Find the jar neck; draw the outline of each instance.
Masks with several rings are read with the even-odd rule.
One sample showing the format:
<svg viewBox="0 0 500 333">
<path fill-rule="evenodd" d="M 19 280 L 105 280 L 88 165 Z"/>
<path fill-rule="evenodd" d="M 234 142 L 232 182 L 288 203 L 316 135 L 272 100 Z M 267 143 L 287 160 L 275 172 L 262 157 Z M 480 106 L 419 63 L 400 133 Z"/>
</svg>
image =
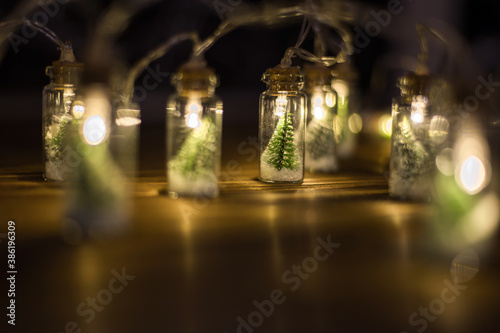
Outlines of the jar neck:
<svg viewBox="0 0 500 333">
<path fill-rule="evenodd" d="M 181 84 L 179 83 L 176 88 L 177 88 L 177 92 L 179 96 L 186 97 L 193 97 L 202 98 L 213 97 L 215 93 L 215 87 L 213 86 L 203 87 L 197 86 L 195 87 L 191 85 L 187 84 L 188 85 Z"/>
</svg>

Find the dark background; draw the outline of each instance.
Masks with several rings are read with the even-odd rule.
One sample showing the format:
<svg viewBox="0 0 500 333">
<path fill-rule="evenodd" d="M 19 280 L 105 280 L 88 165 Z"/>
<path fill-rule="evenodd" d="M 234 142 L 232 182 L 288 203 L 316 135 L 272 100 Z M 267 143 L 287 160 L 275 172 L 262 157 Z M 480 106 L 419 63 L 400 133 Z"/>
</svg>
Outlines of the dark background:
<svg viewBox="0 0 500 333">
<path fill-rule="evenodd" d="M 351 58 L 351 62 L 359 72 L 358 88 L 360 93 L 358 103 L 364 116 L 376 111 L 389 112 L 392 97 L 397 95 L 396 81 L 405 71 L 413 70 L 419 49 L 415 24 L 421 22 L 456 36 L 450 43 L 455 46 L 448 50 L 442 43 L 429 39 L 431 73 L 449 77 L 463 96 L 473 94 L 480 74 L 485 78 L 491 73 L 496 77 L 499 70 L 500 48 L 499 25 L 495 15 L 498 4 L 493 0 L 442 0 L 401 0 L 402 12 L 392 16 L 390 24 L 382 29 L 380 34 L 370 39 L 369 44 Z M 224 132 L 229 133 L 244 127 L 247 135 L 257 135 L 258 96 L 266 87 L 259 79 L 265 70 L 278 64 L 287 48 L 297 41 L 302 21 L 300 17 L 274 26 L 254 25 L 241 27 L 220 39 L 206 54 L 206 62 L 217 71 L 220 83 L 217 92 L 224 102 Z M 210 35 L 222 21 L 214 7 L 218 4 L 237 4 L 233 10 L 224 12 L 224 16 L 248 11 L 265 5 L 288 6 L 302 2 L 296 1 L 253 1 L 201 0 L 136 1 L 117 1 L 137 9 L 130 25 L 110 47 L 114 56 L 111 62 L 130 66 L 153 48 L 177 33 L 196 30 L 202 39 Z M 6 52 L 0 64 L 0 123 L 3 128 L 17 127 L 19 135 L 14 141 L 22 147 L 41 147 L 41 126 L 33 125 L 40 131 L 27 134 L 23 130 L 25 123 L 41 123 L 41 102 L 42 88 L 50 81 L 44 74 L 46 67 L 59 58 L 57 47 L 39 32 L 25 44 L 20 44 L 18 52 L 5 40 Z M 47 25 L 62 39 L 72 41 L 77 60 L 85 61 L 91 38 L 98 20 L 112 1 L 74 1 L 60 7 L 56 16 L 50 19 Z M 166 100 L 174 91 L 169 77 L 164 80 L 141 101 L 144 143 L 144 128 L 155 130 L 161 135 L 154 144 L 163 145 Z M 158 68 L 163 72 L 173 73 L 189 57 L 191 46 L 188 41 L 176 46 L 165 56 L 151 64 L 151 68 Z M 373 19 L 369 11 L 387 9 L 387 1 L 344 1 L 357 7 L 349 26 L 365 31 L 365 23 Z M 498 119 L 498 93 L 481 103 L 479 115 L 483 116 L 486 126 Z M 2 0 L 0 4 L 0 17 L 6 18 L 19 3 L 13 0 Z M 314 38 L 311 30 L 302 47 L 312 51 Z M 295 57 L 294 64 L 302 65 L 303 61 Z M 136 82 L 136 86 L 142 85 L 143 75 Z M 13 32 L 22 36 L 22 29 Z M 1 141 L 10 140 L 2 134 Z M 31 18 L 37 9 L 25 17 Z M 330 3 L 317 0 L 316 3 Z"/>
<path fill-rule="evenodd" d="M 215 69 L 221 81 L 217 93 L 224 102 L 223 162 L 236 158 L 242 165 L 242 172 L 224 184 L 223 194 L 186 219 L 181 209 L 200 207 L 188 198 L 173 200 L 165 195 L 165 103 L 174 90 L 167 78 L 142 101 L 140 171 L 134 194 L 134 229 L 130 236 L 115 241 L 70 243 L 62 230 L 66 193 L 59 184 L 42 181 L 41 90 L 49 81 L 43 72 L 59 55 L 55 46 L 39 33 L 17 52 L 7 43 L 6 53 L 0 64 L 0 221 L 15 220 L 18 228 L 19 290 L 18 332 L 61 332 L 69 320 L 77 320 L 87 332 L 156 332 L 160 328 L 167 332 L 236 332 L 236 316 L 245 316 L 255 309 L 251 301 L 266 299 L 273 288 L 282 288 L 281 273 L 313 252 L 316 237 L 332 235 L 332 240 L 343 244 L 339 251 L 265 323 L 260 332 L 409 332 L 417 332 L 408 322 L 408 316 L 437 297 L 443 290 L 442 280 L 450 278 L 450 265 L 458 252 L 441 250 L 435 235 L 449 241 L 451 232 L 435 231 L 443 225 L 428 204 L 389 199 L 386 179 L 381 172 L 358 172 L 353 167 L 371 167 L 365 160 L 335 175 L 308 175 L 305 184 L 293 187 L 262 184 L 257 181 L 257 158 L 247 164 L 247 155 L 237 154 L 236 146 L 250 135 L 257 136 L 258 96 L 266 87 L 259 79 L 267 68 L 277 65 L 287 47 L 295 44 L 302 21 L 301 17 L 278 26 L 252 26 L 239 28 L 218 41 L 206 54 L 207 63 Z M 423 22 L 457 34 L 465 41 L 463 47 L 447 53 L 442 44 L 431 40 L 430 71 L 450 78 L 463 95 L 474 94 L 478 75 L 499 77 L 500 46 L 497 1 L 401 0 L 404 10 L 351 61 L 359 72 L 359 102 L 364 119 L 381 110 L 389 114 L 391 98 L 399 93 L 395 81 L 404 71 L 413 70 L 418 49 L 415 22 Z M 195 29 L 203 39 L 214 31 L 220 22 L 212 0 L 123 1 L 125 3 L 151 3 L 138 11 L 128 29 L 110 46 L 115 61 L 130 65 L 154 47 L 177 33 Z M 468 288 L 425 332 L 498 332 L 500 245 L 497 232 L 483 251 L 476 247 L 481 257 L 480 274 L 467 284 Z M 110 1 L 79 0 L 63 6 L 47 25 L 64 40 L 72 40 L 77 60 L 86 61 L 88 47 L 96 22 Z M 123 267 L 138 278 L 88 327 L 75 312 L 76 306 L 108 284 L 111 270 Z M 498 127 L 498 93 L 482 102 L 477 114 L 483 115 L 493 153 L 494 187 L 499 190 Z M 189 57 L 190 44 L 183 43 L 150 66 L 172 74 Z M 372 10 L 386 9 L 387 1 L 356 2 L 360 9 L 352 19 L 351 28 L 364 28 Z M 361 155 L 372 156 L 381 163 L 375 147 L 379 142 L 367 137 L 360 141 Z M 292 5 L 290 1 L 245 1 L 234 10 L 244 11 L 250 5 Z M 0 17 L 6 18 L 20 2 L 0 0 Z M 310 34 L 302 46 L 310 51 L 314 40 Z"/>
</svg>

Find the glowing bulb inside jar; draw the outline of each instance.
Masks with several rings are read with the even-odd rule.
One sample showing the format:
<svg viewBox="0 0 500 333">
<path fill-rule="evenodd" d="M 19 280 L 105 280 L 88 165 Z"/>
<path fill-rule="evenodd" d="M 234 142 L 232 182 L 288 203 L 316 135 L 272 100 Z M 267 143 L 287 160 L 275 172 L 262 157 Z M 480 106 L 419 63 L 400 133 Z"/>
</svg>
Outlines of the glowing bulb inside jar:
<svg viewBox="0 0 500 333">
<path fill-rule="evenodd" d="M 287 106 L 287 101 L 286 96 L 280 94 L 276 100 L 275 115 L 281 117 L 285 114 Z"/>
<path fill-rule="evenodd" d="M 423 96 L 415 96 L 414 99 L 411 104 L 411 120 L 416 123 L 422 123 L 427 113 L 427 104 L 428 100 L 427 97 Z"/>
<path fill-rule="evenodd" d="M 85 108 L 82 104 L 78 104 L 74 103 L 72 110 L 73 117 L 76 119 L 80 119 L 82 118 L 84 113 L 85 113 Z"/>
<path fill-rule="evenodd" d="M 186 123 L 188 127 L 192 128 L 196 128 L 200 126 L 200 115 L 202 111 L 202 107 L 198 100 L 196 99 L 191 99 L 186 106 Z"/>
<path fill-rule="evenodd" d="M 187 118 L 186 123 L 187 121 L 187 126 L 191 128 L 197 128 L 200 124 L 199 118 L 197 113 L 192 113 L 188 115 Z"/>
<path fill-rule="evenodd" d="M 313 110 L 312 112 L 315 118 L 319 120 L 323 119 L 325 115 L 325 112 L 323 107 L 324 101 L 323 96 L 319 93 L 315 93 L 312 97 L 312 106 Z"/>
<path fill-rule="evenodd" d="M 322 107 L 318 106 L 315 106 L 313 112 L 314 117 L 319 120 L 323 119 L 325 115 L 325 113 Z"/>
</svg>

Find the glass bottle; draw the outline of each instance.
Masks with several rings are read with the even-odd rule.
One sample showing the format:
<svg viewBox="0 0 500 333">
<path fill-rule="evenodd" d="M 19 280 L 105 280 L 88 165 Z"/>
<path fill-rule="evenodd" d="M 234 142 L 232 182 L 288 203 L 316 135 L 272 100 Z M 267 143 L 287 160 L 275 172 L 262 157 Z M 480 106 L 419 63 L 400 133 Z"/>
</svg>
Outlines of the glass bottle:
<svg viewBox="0 0 500 333">
<path fill-rule="evenodd" d="M 402 199 L 408 199 L 429 200 L 431 196 L 434 174 L 436 166 L 435 162 L 437 153 L 447 144 L 450 130 L 450 125 L 448 117 L 451 111 L 451 90 L 449 85 L 445 82 L 426 75 L 408 74 L 399 79 L 398 86 L 401 90 L 401 97 L 394 98 L 392 108 L 392 129 L 389 192 L 390 196 Z"/>
<path fill-rule="evenodd" d="M 331 83 L 332 79 L 331 70 L 324 66 L 320 65 L 313 65 L 305 68 L 305 90 L 307 98 L 307 117 L 306 134 L 305 167 L 311 172 L 333 172 L 338 170 L 338 162 L 336 152 L 336 146 L 333 125 L 335 115 L 336 117 L 337 99 L 336 93 L 331 87 Z"/>
<path fill-rule="evenodd" d="M 125 107 L 125 106 L 118 107 L 114 113 L 114 121 L 111 126 L 110 147 L 113 156 L 116 162 L 120 167 L 125 175 L 129 178 L 133 178 L 136 176 L 137 168 L 137 162 L 139 145 L 141 117 L 140 109 L 139 105 L 132 103 Z"/>
<path fill-rule="evenodd" d="M 50 84 L 44 87 L 43 94 L 43 118 L 42 116 L 43 150 L 44 175 L 45 180 L 62 181 L 66 179 L 72 168 L 70 149 L 68 147 L 67 132 L 73 118 L 71 111 L 71 107 L 81 80 L 83 69 L 83 63 L 59 61 L 55 61 L 52 65 L 46 68 L 46 73 L 50 78 Z"/>
<path fill-rule="evenodd" d="M 217 83 L 217 78 L 213 70 L 198 62 L 189 62 L 181 67 L 177 73 L 172 79 L 172 83 L 178 91 L 169 100 L 167 106 L 167 167 L 168 191 L 172 197 L 182 196 L 215 197 L 219 194 L 218 181 L 220 171 L 222 124 L 222 101 L 214 94 Z"/>
<path fill-rule="evenodd" d="M 334 66 L 332 71 L 333 77 L 332 84 L 332 88 L 337 94 L 337 114 L 334 120 L 334 130 L 336 141 L 336 146 L 337 154 L 339 159 L 348 159 L 354 154 L 357 144 L 357 134 L 362 130 L 362 118 L 357 112 L 358 108 L 357 101 L 359 100 L 356 89 L 356 82 L 359 75 L 350 63 L 339 63 Z"/>
<path fill-rule="evenodd" d="M 67 204 L 66 211 L 68 220 L 76 222 L 83 234 L 92 237 L 110 236 L 126 231 L 130 221 L 130 213 L 129 190 L 125 175 L 126 162 L 118 157 L 120 153 L 124 153 L 125 148 L 115 147 L 120 141 L 125 140 L 122 144 L 132 144 L 132 139 L 120 138 L 120 130 L 117 126 L 113 126 L 109 89 L 104 85 L 99 83 L 88 83 L 81 89 L 82 93 L 73 104 L 72 110 L 74 117 L 71 126 L 70 139 L 72 147 L 78 159 L 68 183 Z M 121 134 L 131 135 L 135 132 L 126 131 Z M 131 152 L 134 147 L 129 147 Z"/>
<path fill-rule="evenodd" d="M 263 74 L 262 81 L 267 84 L 267 90 L 260 95 L 259 139 L 260 169 L 259 177 L 261 181 L 272 183 L 302 183 L 304 176 L 305 125 L 305 117 L 306 95 L 302 92 L 303 82 L 303 77 L 300 73 L 299 67 L 284 67 L 279 66 L 269 69 Z"/>
</svg>

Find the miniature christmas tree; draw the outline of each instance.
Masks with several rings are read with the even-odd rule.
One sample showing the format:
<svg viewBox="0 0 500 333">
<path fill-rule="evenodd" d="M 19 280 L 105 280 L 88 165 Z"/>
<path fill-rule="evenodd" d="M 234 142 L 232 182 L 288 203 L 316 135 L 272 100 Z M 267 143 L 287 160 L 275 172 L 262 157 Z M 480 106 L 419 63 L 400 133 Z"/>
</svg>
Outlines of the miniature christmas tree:
<svg viewBox="0 0 500 333">
<path fill-rule="evenodd" d="M 53 126 L 57 127 L 57 132 L 55 136 L 51 138 L 47 148 L 54 150 L 55 156 L 61 157 L 62 152 L 63 152 L 66 145 L 66 131 L 68 130 L 68 126 L 71 122 L 71 117 L 65 115 L 65 116 L 61 117 L 59 124 L 55 123 Z"/>
<path fill-rule="evenodd" d="M 52 116 L 55 118 L 49 126 L 46 126 L 45 137 L 45 150 L 44 148 L 45 156 L 45 166 L 44 177 L 48 178 L 48 179 L 61 181 L 65 179 L 65 175 L 68 171 L 68 167 L 66 164 L 66 150 L 68 142 L 67 135 L 68 135 L 68 131 L 72 121 L 71 117 L 66 114 L 61 117 Z"/>
<path fill-rule="evenodd" d="M 299 168 L 300 163 L 299 159 L 295 152 L 294 135 L 292 121 L 292 115 L 286 111 L 279 121 L 267 147 L 266 148 L 262 156 L 262 160 L 279 171 L 283 169 L 295 170 Z"/>
<path fill-rule="evenodd" d="M 313 160 L 317 160 L 325 156 L 333 156 L 335 148 L 335 142 L 333 128 L 333 120 L 331 116 L 327 115 L 322 119 L 315 118 L 311 120 L 307 127 L 306 132 L 306 150 L 308 154 Z"/>
<path fill-rule="evenodd" d="M 398 172 L 402 178 L 408 178 L 427 172 L 425 162 L 428 155 L 422 143 L 416 139 L 412 133 L 409 125 L 407 121 L 404 121 L 401 125 L 401 131 L 398 136 L 397 148 L 397 154 L 400 159 L 398 170 Z"/>
<path fill-rule="evenodd" d="M 190 132 L 174 159 L 170 161 L 169 166 L 175 173 L 184 177 L 189 180 L 194 180 L 207 177 L 214 177 L 213 173 L 215 160 L 215 153 L 217 149 L 216 138 L 216 126 L 212 119 L 208 117 L 203 117 L 200 127 L 190 131 Z"/>
</svg>

